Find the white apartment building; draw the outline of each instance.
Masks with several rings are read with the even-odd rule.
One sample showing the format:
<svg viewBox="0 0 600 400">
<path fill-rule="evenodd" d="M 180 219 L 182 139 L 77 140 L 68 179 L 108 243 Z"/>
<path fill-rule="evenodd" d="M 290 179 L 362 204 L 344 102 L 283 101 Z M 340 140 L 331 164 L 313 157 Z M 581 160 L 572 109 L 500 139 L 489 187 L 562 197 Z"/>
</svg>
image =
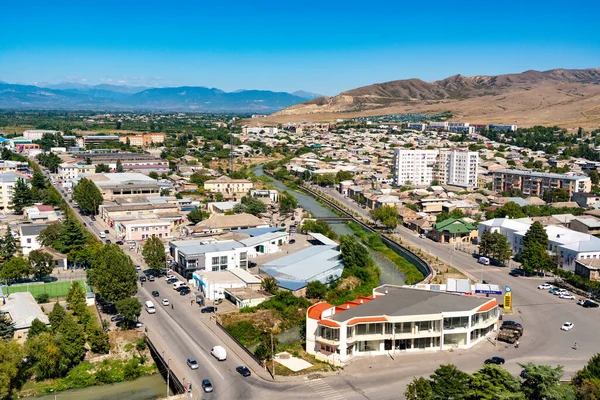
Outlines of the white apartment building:
<svg viewBox="0 0 600 400">
<path fill-rule="evenodd" d="M 27 130 L 23 132 L 23 136 L 25 139 L 34 140 L 41 140 L 45 134 L 50 134 L 55 135 L 59 134 L 63 135 L 61 131 L 51 130 Z"/>
<path fill-rule="evenodd" d="M 449 125 L 449 123 L 447 122 L 429 122 L 428 125 L 428 129 L 433 130 L 447 130 Z"/>
<path fill-rule="evenodd" d="M 277 134 L 279 131 L 278 127 L 243 127 L 241 131 L 245 134 L 259 134 L 262 132 L 265 134 Z"/>
<path fill-rule="evenodd" d="M 393 177 L 395 186 L 400 186 L 404 185 L 408 182 L 413 185 L 421 186 L 430 185 L 433 180 L 438 180 L 440 184 L 445 184 L 466 187 L 475 187 L 477 184 L 477 180 L 479 157 L 479 153 L 457 150 L 430 150 L 412 149 L 408 150 L 398 148 L 394 150 Z"/>
<path fill-rule="evenodd" d="M 0 209 L 6 210 L 13 207 L 12 201 L 14 192 L 14 186 L 16 185 L 17 179 L 22 178 L 27 180 L 26 176 L 12 172 L 7 172 L 5 173 L 0 173 Z"/>
<path fill-rule="evenodd" d="M 554 256 L 558 256 L 561 261 L 561 268 L 574 272 L 575 270 L 575 262 L 585 260 L 600 259 L 600 239 L 592 235 L 579 232 L 560 226 L 548 226 L 544 228 L 548 236 L 548 246 L 547 251 Z M 480 222 L 478 226 L 480 239 L 484 232 L 488 231 L 492 233 L 498 232 L 505 236 L 511 247 L 514 256 L 524 250 L 523 238 L 531 226 L 532 222 L 528 218 L 518 219 L 497 218 L 491 220 Z"/>
<path fill-rule="evenodd" d="M 356 357 L 370 357 L 378 355 L 390 355 L 394 352 L 417 352 L 463 348 L 469 348 L 480 342 L 497 329 L 499 313 L 497 301 L 493 298 L 469 296 L 388 285 L 383 285 L 373 290 L 373 296 L 362 297 L 339 306 L 321 302 L 308 308 L 306 324 L 306 351 L 320 360 L 338 365 L 349 359 Z"/>
</svg>

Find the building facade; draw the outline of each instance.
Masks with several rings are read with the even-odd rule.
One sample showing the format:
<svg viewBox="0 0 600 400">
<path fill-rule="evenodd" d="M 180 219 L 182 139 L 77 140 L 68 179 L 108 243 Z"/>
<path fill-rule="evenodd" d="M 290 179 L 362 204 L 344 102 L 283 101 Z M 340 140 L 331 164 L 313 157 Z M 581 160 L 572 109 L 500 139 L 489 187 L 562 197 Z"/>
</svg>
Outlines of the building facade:
<svg viewBox="0 0 600 400">
<path fill-rule="evenodd" d="M 0 173 L 0 208 L 4 210 L 11 209 L 13 205 L 14 186 L 15 186 L 18 179 L 21 178 L 27 180 L 26 176 L 11 172 L 7 172 L 5 173 Z"/>
<path fill-rule="evenodd" d="M 220 193 L 228 195 L 243 194 L 247 193 L 253 188 L 253 184 L 250 180 L 242 179 L 232 179 L 226 176 L 221 177 L 213 180 L 207 180 L 204 184 L 204 190 L 213 193 Z"/>
<path fill-rule="evenodd" d="M 355 357 L 366 357 L 396 353 L 469 348 L 482 341 L 497 328 L 499 314 L 497 301 L 492 298 L 469 296 L 388 285 L 384 285 L 374 289 L 372 296 L 359 298 L 339 306 L 334 306 L 327 303 L 317 303 L 307 309 L 306 338 L 306 351 L 322 361 L 338 364 Z"/>
<path fill-rule="evenodd" d="M 41 140 L 45 134 L 56 135 L 58 134 L 62 135 L 62 131 L 50 130 L 25 130 L 23 133 L 23 137 L 30 140 Z"/>
<path fill-rule="evenodd" d="M 122 143 L 127 143 L 128 139 L 130 144 L 130 145 L 134 146 L 143 147 L 153 144 L 160 144 L 164 143 L 165 137 L 165 133 L 145 133 L 140 135 L 124 135 L 119 137 L 119 141 Z"/>
<path fill-rule="evenodd" d="M 581 192 L 590 193 L 592 184 L 589 177 L 584 175 L 545 173 L 523 170 L 502 169 L 494 172 L 493 177 L 493 189 L 498 192 L 509 191 L 516 188 L 528 196 L 533 196 L 542 197 L 546 190 L 559 189 L 566 189 L 571 197 L 575 193 Z"/>
<path fill-rule="evenodd" d="M 116 224 L 116 230 L 120 237 L 122 237 L 126 240 L 134 240 L 136 241 L 149 239 L 150 237 L 167 238 L 171 238 L 170 230 L 171 226 L 171 222 L 167 220 L 155 219 L 144 219 L 140 220 L 121 221 Z"/>
<path fill-rule="evenodd" d="M 199 271 L 225 271 L 232 268 L 241 268 L 246 270 L 248 265 L 248 248 L 238 241 L 232 240 L 225 241 L 193 240 L 187 241 L 174 241 L 169 243 L 169 248 L 170 254 L 175 262 L 173 266 L 175 270 L 187 279 L 192 279 L 193 273 Z"/>
</svg>

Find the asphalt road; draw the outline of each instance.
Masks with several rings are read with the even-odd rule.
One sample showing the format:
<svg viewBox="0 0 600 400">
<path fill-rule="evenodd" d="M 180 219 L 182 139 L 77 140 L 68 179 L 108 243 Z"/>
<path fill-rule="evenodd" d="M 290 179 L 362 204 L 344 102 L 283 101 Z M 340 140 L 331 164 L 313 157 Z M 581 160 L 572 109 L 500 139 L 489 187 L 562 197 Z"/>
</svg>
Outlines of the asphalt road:
<svg viewBox="0 0 600 400">
<path fill-rule="evenodd" d="M 521 369 L 518 363 L 530 362 L 564 366 L 567 378 L 584 366 L 590 357 L 600 351 L 600 343 L 595 339 L 600 325 L 600 309 L 585 309 L 577 305 L 575 300 L 563 300 L 536 287 L 545 280 L 536 278 L 515 278 L 508 275 L 508 269 L 490 266 L 481 266 L 472 255 L 452 250 L 451 246 L 420 238 L 411 231 L 399 227 L 398 234 L 407 242 L 474 276 L 502 286 L 509 285 L 514 292 L 514 313 L 503 318 L 516 320 L 524 325 L 525 331 L 518 348 L 491 340 L 464 351 L 396 354 L 394 358 L 385 356 L 357 359 L 335 375 L 320 379 L 288 383 L 268 382 L 256 377 L 242 378 L 235 371 L 235 367 L 241 363 L 232 352 L 228 352 L 228 359 L 220 363 L 210 355 L 210 349 L 220 342 L 204 323 L 202 318 L 209 318 L 208 314 L 202 315 L 197 305 L 190 306 L 190 297 L 180 295 L 161 278 L 153 282 L 146 282 L 137 295 L 142 302 L 151 298 L 157 309 L 156 314 L 150 315 L 143 311 L 141 317 L 153 342 L 165 351 L 165 358 L 171 358 L 171 366 L 180 378 L 193 383 L 193 398 L 248 399 L 292 398 L 297 399 L 400 399 L 408 383 L 416 376 L 429 376 L 440 364 L 453 363 L 466 372 L 472 372 L 481 367 L 483 360 L 495 355 L 506 358 L 506 369 L 517 376 Z M 175 304 L 173 309 L 162 306 L 150 293 L 154 288 L 161 292 L 160 298 L 166 297 Z M 215 392 L 207 395 L 200 392 L 200 383 L 203 378 L 209 378 L 215 387 Z M 184 364 L 191 355 L 201 364 L 198 370 L 192 371 Z M 88 224 L 88 229 L 97 234 L 102 227 L 97 223 L 90 227 L 88 219 L 81 216 L 75 211 L 79 219 Z M 561 331 L 560 326 L 566 321 L 574 322 L 575 328 L 568 332 Z M 130 251 L 135 263 L 143 265 L 138 254 Z M 354 208 L 366 213 L 352 202 L 345 200 Z M 576 341 L 579 350 L 571 349 Z M 116 239 L 112 234 L 107 236 L 112 240 Z"/>
</svg>

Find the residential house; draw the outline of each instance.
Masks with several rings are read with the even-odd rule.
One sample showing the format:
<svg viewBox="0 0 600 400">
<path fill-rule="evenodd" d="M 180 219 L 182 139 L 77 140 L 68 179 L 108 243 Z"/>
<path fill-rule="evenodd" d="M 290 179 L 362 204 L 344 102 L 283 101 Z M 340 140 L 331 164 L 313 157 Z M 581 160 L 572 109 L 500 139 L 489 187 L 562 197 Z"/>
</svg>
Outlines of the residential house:
<svg viewBox="0 0 600 400">
<path fill-rule="evenodd" d="M 39 234 L 49 225 L 43 224 L 25 224 L 19 226 L 20 234 L 20 238 L 21 250 L 23 255 L 27 255 L 34 250 L 38 250 L 42 247 L 38 240 Z"/>
<path fill-rule="evenodd" d="M 27 338 L 28 332 L 34 319 L 37 319 L 46 325 L 50 324 L 48 317 L 42 310 L 35 300 L 32 294 L 27 291 L 22 292 L 14 292 L 5 297 L 3 304 L 0 308 L 0 314 L 4 314 L 8 316 L 9 321 L 13 323 L 14 332 L 13 337 L 18 343 L 23 344 Z"/>
<path fill-rule="evenodd" d="M 435 240 L 441 243 L 457 244 L 458 243 L 471 243 L 477 240 L 478 235 L 478 231 L 476 226 L 461 219 L 450 218 L 443 221 L 441 221 L 433 225 L 432 236 Z"/>
<path fill-rule="evenodd" d="M 55 211 L 53 206 L 45 205 L 34 205 L 36 206 L 26 207 L 23 210 L 23 215 L 27 217 L 30 221 L 34 222 L 57 221 L 59 216 L 59 212 Z"/>
</svg>

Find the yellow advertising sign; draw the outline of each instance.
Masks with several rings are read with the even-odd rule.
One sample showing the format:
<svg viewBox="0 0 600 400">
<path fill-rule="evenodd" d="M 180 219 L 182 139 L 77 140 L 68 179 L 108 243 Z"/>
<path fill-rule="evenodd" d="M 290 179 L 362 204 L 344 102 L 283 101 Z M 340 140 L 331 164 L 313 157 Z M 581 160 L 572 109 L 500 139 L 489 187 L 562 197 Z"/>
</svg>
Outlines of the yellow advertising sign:
<svg viewBox="0 0 600 400">
<path fill-rule="evenodd" d="M 504 302 L 503 307 L 505 311 L 513 310 L 512 309 L 512 291 L 508 292 L 506 292 L 504 296 Z"/>
</svg>

